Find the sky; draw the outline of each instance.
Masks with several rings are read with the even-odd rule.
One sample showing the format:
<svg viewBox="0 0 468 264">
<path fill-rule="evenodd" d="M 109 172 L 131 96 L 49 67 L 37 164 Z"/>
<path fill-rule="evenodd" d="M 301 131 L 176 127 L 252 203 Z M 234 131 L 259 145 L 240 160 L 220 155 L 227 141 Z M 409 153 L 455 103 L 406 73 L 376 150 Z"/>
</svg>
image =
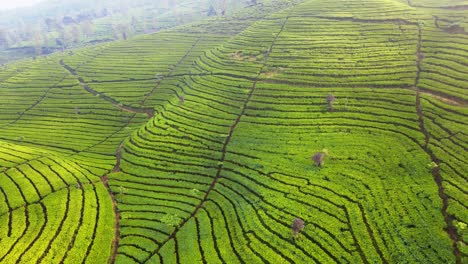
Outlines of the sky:
<svg viewBox="0 0 468 264">
<path fill-rule="evenodd" d="M 30 6 L 43 0 L 0 0 L 0 10 L 8 10 L 21 7 Z"/>
</svg>

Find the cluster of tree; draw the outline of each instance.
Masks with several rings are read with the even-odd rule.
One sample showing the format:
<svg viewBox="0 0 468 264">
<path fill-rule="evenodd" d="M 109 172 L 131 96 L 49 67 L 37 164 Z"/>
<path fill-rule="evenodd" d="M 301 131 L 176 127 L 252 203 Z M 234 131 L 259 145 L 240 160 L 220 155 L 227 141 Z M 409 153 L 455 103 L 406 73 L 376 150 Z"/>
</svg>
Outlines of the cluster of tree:
<svg viewBox="0 0 468 264">
<path fill-rule="evenodd" d="M 62 28 L 65 26 L 76 24 L 79 24 L 86 21 L 91 22 L 96 19 L 97 19 L 109 16 L 111 14 L 107 7 L 97 12 L 96 11 L 86 12 L 82 12 L 74 16 L 63 16 L 56 18 L 51 18 L 49 17 L 44 19 L 44 22 L 49 32 Z"/>
<path fill-rule="evenodd" d="M 218 15 L 225 16 L 228 8 L 231 6 L 230 10 L 231 9 L 233 9 L 231 5 L 237 1 L 234 0 L 211 0 L 207 3 L 209 3 L 208 11 L 207 12 L 207 16 L 216 16 Z M 257 5 L 257 0 L 250 0 L 246 2 L 245 1 L 245 5 L 251 5 L 249 6 Z"/>
<path fill-rule="evenodd" d="M 60 20 L 55 20 L 48 18 L 43 21 L 45 22 L 31 27 L 25 27 L 13 30 L 8 30 L 4 28 L 0 28 L 0 47 L 5 49 L 13 47 L 33 47 L 36 51 L 36 55 L 42 54 L 44 50 L 50 50 L 59 49 L 63 50 L 75 44 L 81 43 L 83 41 L 92 38 L 95 32 L 95 26 L 92 20 L 84 20 L 79 23 L 74 23 L 70 24 L 64 23 Z M 111 29 L 115 38 L 120 39 L 127 39 L 130 34 L 136 30 L 138 22 L 134 16 L 130 23 L 116 23 L 111 25 Z"/>
<path fill-rule="evenodd" d="M 36 48 L 36 53 L 40 53 L 42 45 L 45 41 L 48 41 L 47 36 L 46 37 L 38 26 L 33 28 L 27 28 L 24 30 L 13 30 L 11 31 L 4 28 L 0 28 L 0 48 L 6 49 L 11 47 L 18 46 L 23 42 L 28 42 L 32 47 Z"/>
<path fill-rule="evenodd" d="M 211 0 L 209 4 L 209 7 L 207 15 L 210 16 L 215 16 L 219 15 L 223 16 L 226 14 L 227 6 L 227 0 Z"/>
<path fill-rule="evenodd" d="M 78 46 L 85 43 L 92 43 L 117 39 L 125 39 L 138 33 L 151 33 L 164 28 L 165 24 L 159 22 L 159 13 L 167 17 L 167 12 L 172 12 L 172 18 L 178 24 L 184 23 L 184 14 L 189 11 L 178 12 L 181 0 L 162 0 L 158 1 L 148 0 L 104 0 L 94 3 L 96 0 L 70 0 L 66 3 L 57 1 L 50 5 L 41 6 L 33 10 L 29 10 L 20 16 L 16 17 L 10 16 L 0 20 L 0 49 L 21 48 L 19 49 L 35 50 L 35 55 L 45 54 Z M 216 15 L 225 16 L 227 9 L 231 12 L 247 4 L 256 4 L 257 0 L 250 0 L 242 3 L 236 0 L 204 0 L 200 2 L 208 8 L 208 15 L 212 16 Z M 138 18 L 129 13 L 134 11 L 139 12 Z M 206 12 L 202 8 L 195 11 Z M 168 25 L 173 26 L 172 19 Z M 103 26 L 96 27 L 98 23 Z M 139 10 L 133 10 L 136 6 Z M 119 15 L 119 19 L 113 19 Z M 199 14 L 194 15 L 189 20 Z"/>
<path fill-rule="evenodd" d="M 88 1 L 81 2 L 77 0 L 69 3 L 58 6 L 51 7 L 49 11 L 43 8 L 36 12 L 32 10 L 20 17 L 13 19 L 2 21 L 3 27 L 0 24 L 0 49 L 19 48 L 34 48 L 37 56 L 43 53 L 48 53 L 57 50 L 63 50 L 73 45 L 87 40 L 91 41 L 95 31 L 95 20 L 111 16 L 115 13 L 121 13 L 136 5 L 161 5 L 160 3 L 155 4 L 145 0 L 122 0 L 117 3 L 109 1 L 100 3 L 90 10 Z M 112 25 L 108 33 L 110 37 L 126 39 L 131 32 L 135 29 L 137 21 L 134 17 L 131 22 L 126 23 L 118 22 Z M 165 0 L 168 6 L 175 4 L 175 0 Z M 47 14 L 45 17 L 41 14 Z"/>
<path fill-rule="evenodd" d="M 61 23 L 53 23 L 48 19 L 42 23 L 33 26 L 23 27 L 11 30 L 8 30 L 4 28 L 0 28 L 0 48 L 6 48 L 27 46 L 34 47 L 37 55 L 41 54 L 44 47 L 52 48 L 52 47 L 57 46 L 60 48 L 65 48 L 73 43 L 77 43 L 84 39 L 91 37 L 94 32 L 94 26 L 91 21 L 87 20 L 80 23 L 67 26 Z"/>
</svg>

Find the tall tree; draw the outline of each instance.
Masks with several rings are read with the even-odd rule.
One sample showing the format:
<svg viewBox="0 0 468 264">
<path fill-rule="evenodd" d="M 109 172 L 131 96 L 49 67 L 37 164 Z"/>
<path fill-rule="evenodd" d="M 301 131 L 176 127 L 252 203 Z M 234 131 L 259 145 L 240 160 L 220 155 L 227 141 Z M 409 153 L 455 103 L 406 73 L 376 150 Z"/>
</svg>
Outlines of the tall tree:
<svg viewBox="0 0 468 264">
<path fill-rule="evenodd" d="M 70 31 L 72 39 L 73 42 L 75 43 L 79 43 L 81 34 L 80 31 L 79 27 L 77 25 L 73 25 Z"/>
<path fill-rule="evenodd" d="M 299 234 L 304 228 L 305 224 L 303 220 L 300 218 L 295 218 L 291 227 L 293 234 L 293 238 L 297 238 Z"/>
<path fill-rule="evenodd" d="M 216 11 L 214 7 L 212 6 L 214 5 L 210 5 L 207 15 L 210 16 L 216 16 Z"/>
<path fill-rule="evenodd" d="M 40 31 L 38 30 L 36 30 L 33 36 L 33 40 L 35 52 L 36 55 L 41 55 L 42 53 L 43 38 Z"/>
<path fill-rule="evenodd" d="M 138 23 L 138 19 L 134 16 L 132 16 L 131 23 L 131 27 L 133 32 L 137 31 Z"/>
<path fill-rule="evenodd" d="M 91 37 L 94 32 L 94 26 L 92 22 L 88 20 L 87 20 L 81 23 L 81 31 L 85 39 Z"/>
<path fill-rule="evenodd" d="M 221 15 L 224 16 L 225 16 L 227 7 L 227 0 L 223 0 Z"/>
<path fill-rule="evenodd" d="M 324 159 L 326 154 L 323 152 L 317 152 L 319 153 L 315 153 L 312 157 L 312 159 L 315 165 L 319 167 L 323 166 L 324 162 Z"/>
<path fill-rule="evenodd" d="M 62 52 L 68 47 L 72 39 L 72 37 L 68 31 L 63 28 L 62 27 L 59 31 L 59 36 L 56 40 L 56 44 L 62 49 Z"/>
<path fill-rule="evenodd" d="M 334 110 L 333 108 L 333 104 L 336 100 L 336 97 L 332 94 L 328 94 L 326 98 L 327 103 L 327 107 L 328 111 L 332 111 Z"/>
<path fill-rule="evenodd" d="M 115 34 L 118 39 L 123 38 L 121 39 L 127 40 L 128 36 L 128 35 L 130 32 L 129 26 L 125 24 L 115 24 L 117 25 L 113 25 L 113 27 Z"/>
</svg>

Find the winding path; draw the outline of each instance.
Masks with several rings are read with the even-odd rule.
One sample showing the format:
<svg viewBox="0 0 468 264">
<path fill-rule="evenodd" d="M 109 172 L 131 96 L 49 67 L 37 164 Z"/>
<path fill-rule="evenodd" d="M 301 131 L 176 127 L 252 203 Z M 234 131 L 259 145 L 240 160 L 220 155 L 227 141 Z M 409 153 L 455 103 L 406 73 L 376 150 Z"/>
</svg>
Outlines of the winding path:
<svg viewBox="0 0 468 264">
<path fill-rule="evenodd" d="M 221 177 L 221 173 L 224 167 L 223 163 L 225 160 L 228 146 L 231 141 L 234 132 L 246 110 L 255 90 L 257 83 L 262 72 L 266 66 L 266 62 L 272 50 L 277 39 L 283 30 L 289 18 L 290 17 L 286 17 L 283 22 L 281 28 L 273 40 L 268 51 L 265 56 L 265 60 L 258 72 L 258 73 L 253 83 L 240 113 L 233 123 L 230 128 L 229 133 L 224 143 L 221 151 L 220 164 L 217 169 L 216 175 L 213 181 L 206 192 L 203 198 L 188 218 L 184 219 L 164 241 L 154 250 L 150 256 L 142 262 L 146 262 L 159 252 L 163 248 L 166 243 L 175 238 L 179 230 L 181 230 L 189 220 L 195 217 L 198 212 L 203 206 L 208 199 L 208 197 L 215 187 Z"/>
<path fill-rule="evenodd" d="M 126 111 L 132 113 L 146 113 L 150 118 L 154 116 L 154 109 L 152 108 L 140 108 L 122 104 L 120 103 L 115 99 L 111 97 L 97 91 L 93 89 L 87 84 L 83 78 L 77 75 L 76 70 L 65 64 L 63 60 L 60 60 L 60 64 L 71 74 L 75 77 L 76 77 L 82 87 L 88 92 L 95 96 L 98 96 L 109 102 L 118 108 L 124 111 Z"/>
<path fill-rule="evenodd" d="M 418 86 L 422 69 L 421 66 L 424 56 L 421 50 L 422 48 L 422 30 L 420 25 L 418 25 L 418 39 L 416 56 L 417 60 L 417 74 L 415 80 L 414 87 L 416 91 L 416 110 L 418 117 L 420 130 L 425 139 L 424 150 L 430 157 L 433 163 L 438 164 L 441 162 L 429 147 L 430 135 L 426 129 L 424 123 L 424 117 L 420 96 L 422 92 Z M 432 167 L 432 174 L 438 187 L 438 194 L 442 201 L 442 206 L 441 211 L 446 224 L 446 231 L 452 241 L 453 252 L 456 258 L 456 263 L 461 264 L 461 253 L 457 244 L 460 239 L 453 223 L 454 218 L 447 210 L 449 202 L 449 199 L 446 193 L 443 184 L 443 178 L 440 172 L 440 168 L 437 166 Z"/>
</svg>

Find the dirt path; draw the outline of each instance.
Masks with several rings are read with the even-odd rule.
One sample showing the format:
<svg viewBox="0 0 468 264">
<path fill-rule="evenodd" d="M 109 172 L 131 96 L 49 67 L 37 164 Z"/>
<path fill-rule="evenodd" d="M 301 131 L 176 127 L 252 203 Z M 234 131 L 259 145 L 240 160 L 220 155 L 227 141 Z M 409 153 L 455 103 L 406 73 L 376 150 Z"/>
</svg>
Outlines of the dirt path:
<svg viewBox="0 0 468 264">
<path fill-rule="evenodd" d="M 112 242 L 112 252 L 110 260 L 109 258 L 109 263 L 115 263 L 119 242 L 120 236 L 120 214 L 117 207 L 117 203 L 115 197 L 110 188 L 108 181 L 107 175 L 101 177 L 101 180 L 103 184 L 107 190 L 112 201 L 113 209 L 115 216 L 116 221 L 115 222 L 115 228 L 114 226 L 115 233 L 114 238 Z"/>
<path fill-rule="evenodd" d="M 89 86 L 84 80 L 76 74 L 76 70 L 66 65 L 61 59 L 60 64 L 74 76 L 77 78 L 83 88 L 88 92 L 96 96 L 96 95 L 111 103 L 115 106 L 124 111 L 136 114 L 139 113 L 146 113 L 149 118 L 154 117 L 155 113 L 154 108 L 145 108 L 143 107 L 139 108 L 121 104 L 115 99 L 98 92 L 89 87 Z M 112 244 L 112 252 L 108 263 L 115 263 L 120 239 L 120 215 L 114 193 L 112 191 L 108 183 L 108 175 L 100 177 L 102 182 L 106 188 L 112 201 L 116 221 L 114 229 L 116 230 Z M 119 146 L 116 152 L 116 163 L 111 173 L 115 173 L 120 171 L 122 152 L 124 145 L 123 141 Z M 178 65 L 184 61 L 193 50 L 200 40 L 200 37 L 181 59 L 170 73 L 171 74 L 174 72 Z M 144 99 L 141 104 L 143 106 L 159 86 L 162 80 L 159 80 L 150 92 Z M 135 115 L 127 121 L 127 126 L 135 116 Z"/>
<path fill-rule="evenodd" d="M 47 96 L 51 90 L 57 88 L 57 87 L 67 76 L 68 75 L 64 75 L 62 78 L 53 85 L 48 88 L 40 98 L 29 107 L 22 112 L 21 112 L 17 118 L 10 122 L 1 126 L 0 127 L 0 128 L 4 128 L 14 124 L 21 120 L 24 115 L 29 111 L 30 111 L 36 107 L 43 102 L 44 98 L 45 100 Z"/>
<path fill-rule="evenodd" d="M 65 64 L 63 60 L 60 60 L 60 64 L 71 74 L 77 79 L 82 87 L 88 92 L 95 96 L 98 96 L 114 105 L 116 107 L 124 111 L 132 113 L 143 113 L 147 114 L 150 118 L 154 116 L 154 109 L 150 108 L 141 108 L 125 105 L 120 103 L 115 99 L 97 91 L 93 89 L 87 84 L 83 78 L 77 75 L 76 70 Z"/>
<path fill-rule="evenodd" d="M 468 101 L 462 99 L 454 96 L 447 95 L 443 93 L 435 91 L 419 88 L 419 93 L 431 96 L 431 97 L 448 104 L 455 106 L 466 106 L 468 105 Z"/>
<path fill-rule="evenodd" d="M 124 146 L 124 142 L 122 142 L 119 146 L 116 152 L 116 163 L 114 169 L 112 171 L 113 173 L 118 172 L 120 171 L 120 167 L 122 154 L 122 150 Z"/>
<path fill-rule="evenodd" d="M 176 227 L 174 231 L 159 245 L 157 249 L 153 251 L 151 255 L 146 259 L 142 262 L 145 262 L 155 255 L 159 253 L 159 251 L 166 243 L 175 238 L 179 230 L 181 230 L 187 222 L 191 219 L 195 217 L 198 212 L 202 207 L 207 200 L 208 202 L 208 197 L 212 191 L 215 187 L 221 177 L 221 173 L 223 169 L 223 162 L 225 159 L 227 152 L 227 148 L 231 140 L 235 130 L 239 123 L 246 110 L 252 96 L 255 90 L 257 83 L 262 72 L 266 65 L 266 60 L 260 68 L 242 108 L 241 112 L 230 127 L 228 135 L 223 145 L 221 152 L 220 164 L 218 167 L 215 178 L 209 187 L 200 203 L 196 206 L 194 210 L 189 217 L 185 218 L 180 225 Z M 276 35 L 265 57 L 266 59 L 271 52 L 278 37 L 283 30 L 289 17 L 286 17 L 279 32 Z"/>
<path fill-rule="evenodd" d="M 93 95 L 98 96 L 114 105 L 116 107 L 124 111 L 129 112 L 134 114 L 128 121 L 125 127 L 126 127 L 130 124 L 131 120 L 135 117 L 137 113 L 144 113 L 150 118 L 154 117 L 155 113 L 153 108 L 139 108 L 121 104 L 113 98 L 94 90 L 85 82 L 83 78 L 77 75 L 76 70 L 67 65 L 61 59 L 60 63 L 65 69 L 77 79 L 82 87 L 88 92 Z M 111 255 L 109 259 L 109 263 L 115 263 L 118 248 L 120 239 L 120 214 L 117 206 L 117 202 L 114 194 L 110 188 L 108 181 L 108 175 L 105 175 L 100 178 L 103 184 L 107 190 L 110 198 L 112 202 L 113 209 L 115 217 L 115 225 L 114 230 L 115 234 L 112 243 L 112 251 Z M 111 173 L 119 172 L 120 168 L 122 153 L 124 143 L 122 142 L 119 146 L 116 152 L 116 163 Z"/>
<path fill-rule="evenodd" d="M 424 123 L 424 116 L 420 96 L 422 93 L 418 87 L 421 73 L 421 65 L 424 58 L 422 51 L 422 29 L 418 24 L 418 38 L 416 58 L 417 58 L 417 74 L 415 80 L 414 87 L 416 91 L 416 110 L 418 117 L 420 130 L 426 139 L 423 147 L 425 151 L 430 157 L 435 164 L 440 164 L 440 160 L 436 156 L 429 147 L 430 135 L 426 129 Z M 443 184 L 443 178 L 440 172 L 440 168 L 437 166 L 432 169 L 432 175 L 438 187 L 438 192 L 439 196 L 442 201 L 442 205 L 441 212 L 444 218 L 446 225 L 446 231 L 452 241 L 453 252 L 455 256 L 457 264 L 461 264 L 461 253 L 456 243 L 460 240 L 456 229 L 453 225 L 453 216 L 449 214 L 447 210 L 449 202 L 449 199 L 446 193 Z"/>
<path fill-rule="evenodd" d="M 74 70 L 63 63 L 63 61 L 60 61 L 63 67 L 64 67 L 73 75 L 77 78 L 84 89 L 90 93 L 94 95 L 98 95 L 102 98 L 111 103 L 115 106 L 125 111 L 133 113 L 146 113 L 149 118 L 154 117 L 155 113 L 154 108 L 138 108 L 124 105 L 120 104 L 114 99 L 110 97 L 104 95 L 90 88 L 87 84 L 81 77 L 77 76 Z M 120 237 L 120 215 L 114 193 L 112 191 L 108 183 L 108 176 L 106 175 L 101 177 L 102 182 L 108 191 L 110 198 L 111 198 L 116 221 L 114 229 L 115 229 L 115 233 L 114 238 L 112 244 L 112 252 L 109 261 L 111 264 L 115 263 L 116 258 L 119 245 Z M 116 152 L 116 163 L 111 173 L 115 173 L 120 171 L 121 160 L 122 156 L 122 152 L 124 145 L 123 141 L 119 146 Z M 143 106 L 160 85 L 162 80 L 159 80 L 155 86 L 150 92 L 144 99 L 141 104 Z M 177 64 L 178 66 L 186 58 L 198 43 L 200 40 L 199 38 L 197 41 L 191 48 Z M 135 116 L 134 114 L 127 124 L 128 125 Z M 178 67 L 174 67 L 174 69 L 170 72 L 172 73 Z"/>
</svg>

